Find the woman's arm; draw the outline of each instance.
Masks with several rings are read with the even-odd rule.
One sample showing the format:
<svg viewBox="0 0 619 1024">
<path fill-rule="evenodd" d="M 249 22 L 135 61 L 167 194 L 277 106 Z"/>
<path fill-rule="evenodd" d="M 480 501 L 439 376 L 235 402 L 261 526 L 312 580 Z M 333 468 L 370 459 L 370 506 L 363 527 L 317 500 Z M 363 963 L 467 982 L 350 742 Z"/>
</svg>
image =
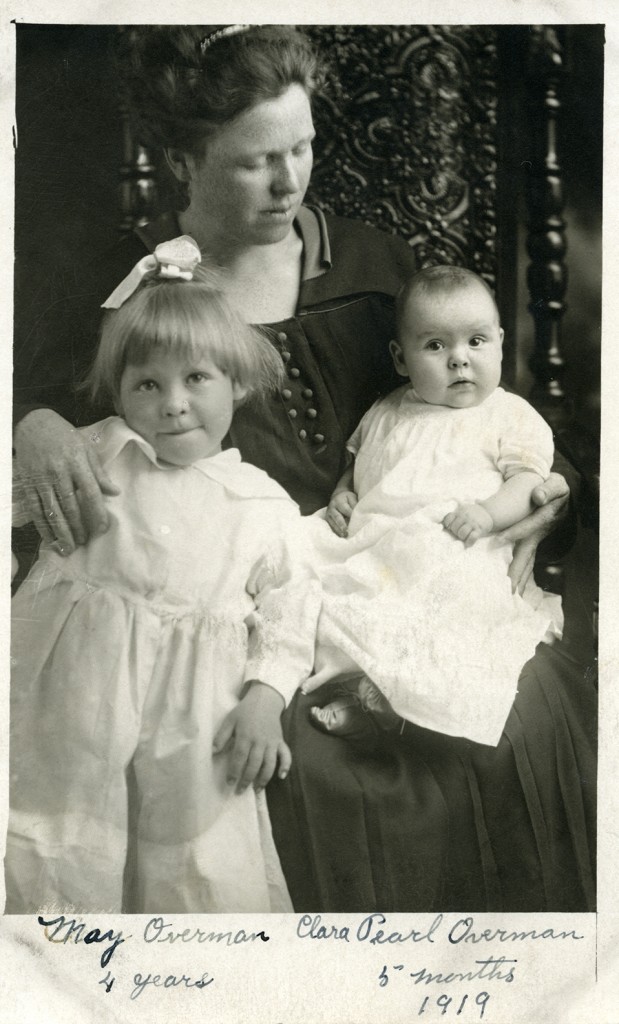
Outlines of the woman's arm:
<svg viewBox="0 0 619 1024">
<path fill-rule="evenodd" d="M 33 522 L 44 542 L 56 544 L 62 554 L 70 554 L 77 545 L 83 544 L 92 536 L 105 532 L 110 524 L 102 495 L 117 495 L 120 491 L 111 481 L 101 466 L 96 447 L 96 438 L 89 439 L 51 409 L 37 409 L 27 414 L 16 426 L 14 440 L 17 468 L 20 478 L 23 497 Z"/>
<path fill-rule="evenodd" d="M 95 446 L 87 443 L 88 435 L 78 434 L 71 421 L 83 426 L 114 410 L 92 409 L 85 393 L 76 390 L 93 360 L 96 349 L 101 316 L 101 303 L 147 250 L 140 238 L 132 233 L 102 252 L 68 254 L 66 263 L 51 267 L 46 264 L 45 287 L 39 280 L 33 289 L 32 279 L 38 274 L 37 265 L 18 258 L 20 286 L 15 289 L 14 445 L 19 468 L 25 484 L 32 519 L 44 542 L 56 542 L 64 554 L 108 527 L 108 519 L 102 495 L 118 493 L 101 468 Z"/>
<path fill-rule="evenodd" d="M 562 475 L 552 472 L 544 483 L 533 490 L 531 497 L 535 510 L 520 522 L 509 528 L 499 535 L 507 542 L 515 544 L 512 561 L 508 572 L 514 591 L 523 592 L 532 574 L 538 545 L 560 527 L 564 523 L 568 523 L 568 532 L 573 536 L 574 525 L 568 521 L 570 490 L 567 483 Z"/>
</svg>

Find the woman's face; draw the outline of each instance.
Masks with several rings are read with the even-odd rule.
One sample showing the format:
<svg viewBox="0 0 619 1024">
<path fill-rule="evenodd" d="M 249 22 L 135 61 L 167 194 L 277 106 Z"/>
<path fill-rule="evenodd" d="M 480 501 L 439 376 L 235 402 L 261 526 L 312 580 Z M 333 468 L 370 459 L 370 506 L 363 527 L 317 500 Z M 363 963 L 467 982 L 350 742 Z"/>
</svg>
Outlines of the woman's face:
<svg viewBox="0 0 619 1024">
<path fill-rule="evenodd" d="M 278 97 L 258 103 L 221 128 L 208 140 L 204 156 L 198 159 L 186 153 L 184 159 L 190 183 L 190 205 L 184 216 L 185 228 L 196 233 L 202 245 L 215 241 L 221 246 L 265 245 L 280 241 L 287 236 L 306 192 L 312 168 L 312 141 L 315 135 L 308 96 L 300 85 L 294 84 Z"/>
</svg>

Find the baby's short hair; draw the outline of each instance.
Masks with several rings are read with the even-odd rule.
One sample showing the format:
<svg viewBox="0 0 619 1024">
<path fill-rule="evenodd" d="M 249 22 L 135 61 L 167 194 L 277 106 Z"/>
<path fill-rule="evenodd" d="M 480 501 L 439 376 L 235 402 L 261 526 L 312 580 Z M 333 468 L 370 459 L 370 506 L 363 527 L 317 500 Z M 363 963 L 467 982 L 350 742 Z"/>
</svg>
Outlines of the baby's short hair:
<svg viewBox="0 0 619 1024">
<path fill-rule="evenodd" d="M 213 282 L 216 278 L 198 268 L 192 281 L 173 279 L 152 279 L 143 284 L 120 308 L 106 311 L 102 322 L 99 348 L 86 383 L 94 400 L 109 399 L 118 407 L 121 380 L 126 366 L 144 364 L 154 351 L 198 358 L 207 354 L 220 371 L 247 389 L 249 395 L 263 396 L 280 386 L 284 375 L 283 363 L 276 349 L 261 330 L 246 323 L 229 304 L 222 292 Z"/>
<path fill-rule="evenodd" d="M 399 335 L 407 306 L 410 301 L 416 294 L 428 296 L 447 293 L 452 289 L 465 287 L 470 284 L 475 283 L 481 285 L 490 297 L 500 320 L 499 313 L 494 293 L 486 281 L 476 273 L 466 268 L 449 265 L 438 265 L 422 269 L 410 277 L 400 288 L 396 296 L 396 327 Z"/>
</svg>

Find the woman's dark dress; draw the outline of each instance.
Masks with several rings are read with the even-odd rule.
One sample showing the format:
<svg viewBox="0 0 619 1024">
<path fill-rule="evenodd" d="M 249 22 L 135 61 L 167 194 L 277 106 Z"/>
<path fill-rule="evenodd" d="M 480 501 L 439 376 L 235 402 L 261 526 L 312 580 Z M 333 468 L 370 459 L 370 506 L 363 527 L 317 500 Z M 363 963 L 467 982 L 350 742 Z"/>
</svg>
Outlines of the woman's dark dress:
<svg viewBox="0 0 619 1024">
<path fill-rule="evenodd" d="M 293 753 L 293 767 L 286 782 L 273 781 L 267 789 L 273 830 L 295 908 L 300 911 L 582 911 L 595 909 L 594 883 L 596 694 L 592 672 L 593 646 L 573 621 L 566 607 L 566 640 L 551 647 L 543 644 L 523 671 L 515 704 L 497 749 L 431 732 L 407 723 L 403 736 L 369 752 L 313 729 L 308 720 L 309 699 L 298 693 L 284 716 L 285 733 Z M 271 336 L 287 364 L 287 385 L 266 406 L 246 406 L 236 414 L 230 438 L 246 459 L 262 467 L 284 486 L 307 514 L 326 504 L 342 469 L 344 443 L 375 398 L 400 383 L 392 368 L 387 342 L 394 336 L 393 295 L 414 261 L 404 242 L 365 226 L 304 209 L 297 224 L 304 241 L 303 281 L 296 316 L 271 327 Z M 180 232 L 175 218 L 167 215 L 85 269 L 81 290 L 28 330 L 28 341 L 16 348 L 17 401 L 25 408 L 47 403 L 74 422 L 85 423 L 100 415 L 66 389 L 68 365 L 87 366 L 95 348 L 99 305 L 148 248 Z"/>
</svg>

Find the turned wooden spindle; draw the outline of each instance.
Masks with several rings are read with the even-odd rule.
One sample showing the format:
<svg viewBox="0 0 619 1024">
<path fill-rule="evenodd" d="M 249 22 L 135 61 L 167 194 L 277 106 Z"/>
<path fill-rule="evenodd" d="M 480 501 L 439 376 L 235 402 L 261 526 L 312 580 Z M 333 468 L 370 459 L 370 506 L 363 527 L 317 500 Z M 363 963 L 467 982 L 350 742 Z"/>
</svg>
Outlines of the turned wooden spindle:
<svg viewBox="0 0 619 1024">
<path fill-rule="evenodd" d="M 122 130 L 123 161 L 119 170 L 120 180 L 120 206 L 121 218 L 120 229 L 122 233 L 128 233 L 136 226 L 145 224 L 156 215 L 158 200 L 157 167 L 150 151 L 136 141 L 127 106 L 121 101 L 120 114 Z M 123 27 L 119 29 L 120 34 L 132 33 L 132 29 Z"/>
<path fill-rule="evenodd" d="M 121 115 L 123 135 L 123 162 L 120 168 L 120 203 L 121 217 L 120 230 L 124 233 L 131 231 L 135 226 L 146 224 L 153 217 L 157 202 L 158 193 L 156 178 L 156 167 L 148 150 L 134 141 L 126 109 L 121 109 Z"/>
<path fill-rule="evenodd" d="M 565 223 L 562 216 L 564 201 L 557 141 L 557 121 L 560 108 L 560 88 L 563 65 L 561 44 L 555 27 L 531 26 L 527 82 L 527 103 L 530 132 L 531 160 L 528 169 L 526 193 L 529 217 L 527 248 L 531 260 L 527 275 L 530 298 L 530 308 L 534 321 L 534 349 L 529 362 L 535 381 L 531 398 L 554 427 L 559 427 L 566 420 L 565 393 L 563 385 L 564 361 L 561 352 L 561 321 L 566 308 L 564 300 L 567 284 Z"/>
</svg>

